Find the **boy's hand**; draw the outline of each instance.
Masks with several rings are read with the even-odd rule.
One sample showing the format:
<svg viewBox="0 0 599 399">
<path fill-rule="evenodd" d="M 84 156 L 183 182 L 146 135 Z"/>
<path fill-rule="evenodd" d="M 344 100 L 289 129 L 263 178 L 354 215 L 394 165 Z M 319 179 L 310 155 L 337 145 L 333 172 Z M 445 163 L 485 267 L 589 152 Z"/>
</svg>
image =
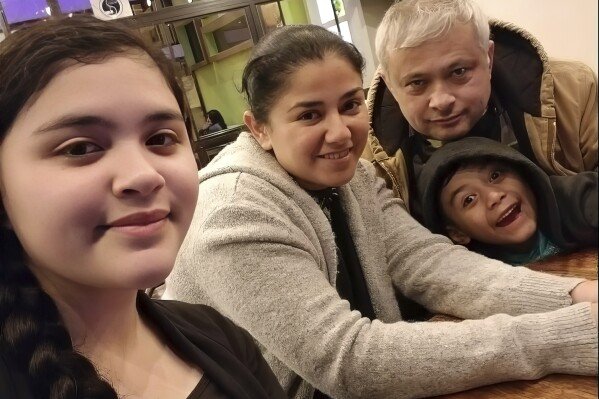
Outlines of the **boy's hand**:
<svg viewBox="0 0 599 399">
<path fill-rule="evenodd" d="M 598 283 L 596 279 L 591 281 L 585 281 L 577 285 L 570 293 L 572 298 L 573 304 L 584 302 L 588 302 L 597 303 L 598 299 Z"/>
</svg>

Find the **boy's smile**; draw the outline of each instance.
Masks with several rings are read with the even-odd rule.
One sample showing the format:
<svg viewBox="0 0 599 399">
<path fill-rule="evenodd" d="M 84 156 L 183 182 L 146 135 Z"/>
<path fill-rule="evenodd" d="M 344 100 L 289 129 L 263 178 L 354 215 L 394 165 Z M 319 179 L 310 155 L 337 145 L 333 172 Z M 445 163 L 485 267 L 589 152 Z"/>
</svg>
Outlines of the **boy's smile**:
<svg viewBox="0 0 599 399">
<path fill-rule="evenodd" d="M 465 245 L 473 239 L 482 243 L 497 245 L 515 245 L 526 244 L 534 235 L 537 229 L 537 209 L 535 196 L 530 188 L 526 183 L 517 173 L 496 163 L 480 166 L 467 166 L 457 170 L 453 176 L 441 191 L 440 200 L 442 211 L 450 222 L 447 230 L 450 237 L 457 243 Z"/>
</svg>

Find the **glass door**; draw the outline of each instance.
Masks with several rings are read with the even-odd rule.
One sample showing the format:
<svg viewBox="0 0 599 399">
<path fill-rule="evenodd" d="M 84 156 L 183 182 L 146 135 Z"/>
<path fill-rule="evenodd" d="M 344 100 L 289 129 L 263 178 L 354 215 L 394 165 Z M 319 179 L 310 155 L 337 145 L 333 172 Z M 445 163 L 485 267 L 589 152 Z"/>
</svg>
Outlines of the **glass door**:
<svg viewBox="0 0 599 399">
<path fill-rule="evenodd" d="M 208 132 L 207 113 L 212 110 L 217 110 L 223 117 L 227 128 L 241 128 L 246 103 L 238 89 L 241 85 L 241 75 L 255 41 L 255 36 L 250 26 L 252 22 L 248 6 L 221 12 L 197 15 L 189 14 L 180 19 L 162 21 L 137 28 L 146 40 L 161 48 L 168 58 L 173 60 L 181 78 L 186 95 L 192 127 L 189 133 L 199 165 L 205 164 L 206 159 L 200 138 Z"/>
</svg>

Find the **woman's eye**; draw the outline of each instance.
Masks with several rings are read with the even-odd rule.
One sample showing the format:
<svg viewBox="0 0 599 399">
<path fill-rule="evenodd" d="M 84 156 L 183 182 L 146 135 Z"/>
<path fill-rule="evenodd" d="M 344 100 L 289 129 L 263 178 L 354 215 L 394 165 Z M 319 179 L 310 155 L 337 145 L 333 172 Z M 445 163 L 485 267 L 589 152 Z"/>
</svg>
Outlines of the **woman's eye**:
<svg viewBox="0 0 599 399">
<path fill-rule="evenodd" d="M 462 206 L 465 208 L 466 207 L 472 203 L 473 203 L 474 199 L 474 195 L 469 195 L 465 197 L 462 202 Z"/>
<path fill-rule="evenodd" d="M 358 110 L 362 103 L 361 101 L 356 100 L 352 100 L 344 104 L 343 110 L 346 112 L 349 111 L 354 111 Z"/>
<path fill-rule="evenodd" d="M 175 134 L 173 133 L 159 133 L 152 136 L 146 141 L 146 145 L 151 146 L 170 146 L 175 144 L 179 142 Z"/>
<path fill-rule="evenodd" d="M 102 148 L 94 143 L 81 141 L 76 143 L 70 144 L 61 149 L 60 152 L 65 155 L 71 157 L 79 157 L 83 156 L 97 152 L 102 151 Z"/>
<path fill-rule="evenodd" d="M 308 121 L 316 119 L 318 116 L 318 114 L 317 113 L 313 111 L 308 111 L 310 112 L 305 112 L 300 115 L 298 119 L 301 120 Z"/>
</svg>

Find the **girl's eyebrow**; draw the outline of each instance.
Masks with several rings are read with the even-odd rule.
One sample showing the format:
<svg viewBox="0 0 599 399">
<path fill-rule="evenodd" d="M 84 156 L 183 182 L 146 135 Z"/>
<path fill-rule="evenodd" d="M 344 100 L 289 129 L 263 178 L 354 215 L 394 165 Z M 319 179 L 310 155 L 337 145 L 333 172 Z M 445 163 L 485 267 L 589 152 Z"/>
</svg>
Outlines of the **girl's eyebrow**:
<svg viewBox="0 0 599 399">
<path fill-rule="evenodd" d="M 72 115 L 65 115 L 58 118 L 43 125 L 34 132 L 34 134 L 38 134 L 62 129 L 76 127 L 87 127 L 94 126 L 106 128 L 116 128 L 116 123 L 100 116 L 92 115 L 80 115 L 74 114 Z M 161 121 L 170 121 L 172 120 L 184 122 L 184 119 L 180 112 L 169 110 L 163 110 L 149 114 L 142 119 L 142 124 L 144 124 Z"/>
<path fill-rule="evenodd" d="M 91 115 L 64 115 L 43 125 L 36 130 L 33 134 L 39 134 L 72 127 L 81 127 L 96 126 L 108 128 L 116 127 L 114 123 L 102 117 Z"/>
<path fill-rule="evenodd" d="M 145 117 L 143 121 L 144 123 L 160 121 L 170 121 L 172 120 L 184 122 L 184 119 L 180 111 L 165 110 L 156 112 L 155 112 Z"/>
</svg>

